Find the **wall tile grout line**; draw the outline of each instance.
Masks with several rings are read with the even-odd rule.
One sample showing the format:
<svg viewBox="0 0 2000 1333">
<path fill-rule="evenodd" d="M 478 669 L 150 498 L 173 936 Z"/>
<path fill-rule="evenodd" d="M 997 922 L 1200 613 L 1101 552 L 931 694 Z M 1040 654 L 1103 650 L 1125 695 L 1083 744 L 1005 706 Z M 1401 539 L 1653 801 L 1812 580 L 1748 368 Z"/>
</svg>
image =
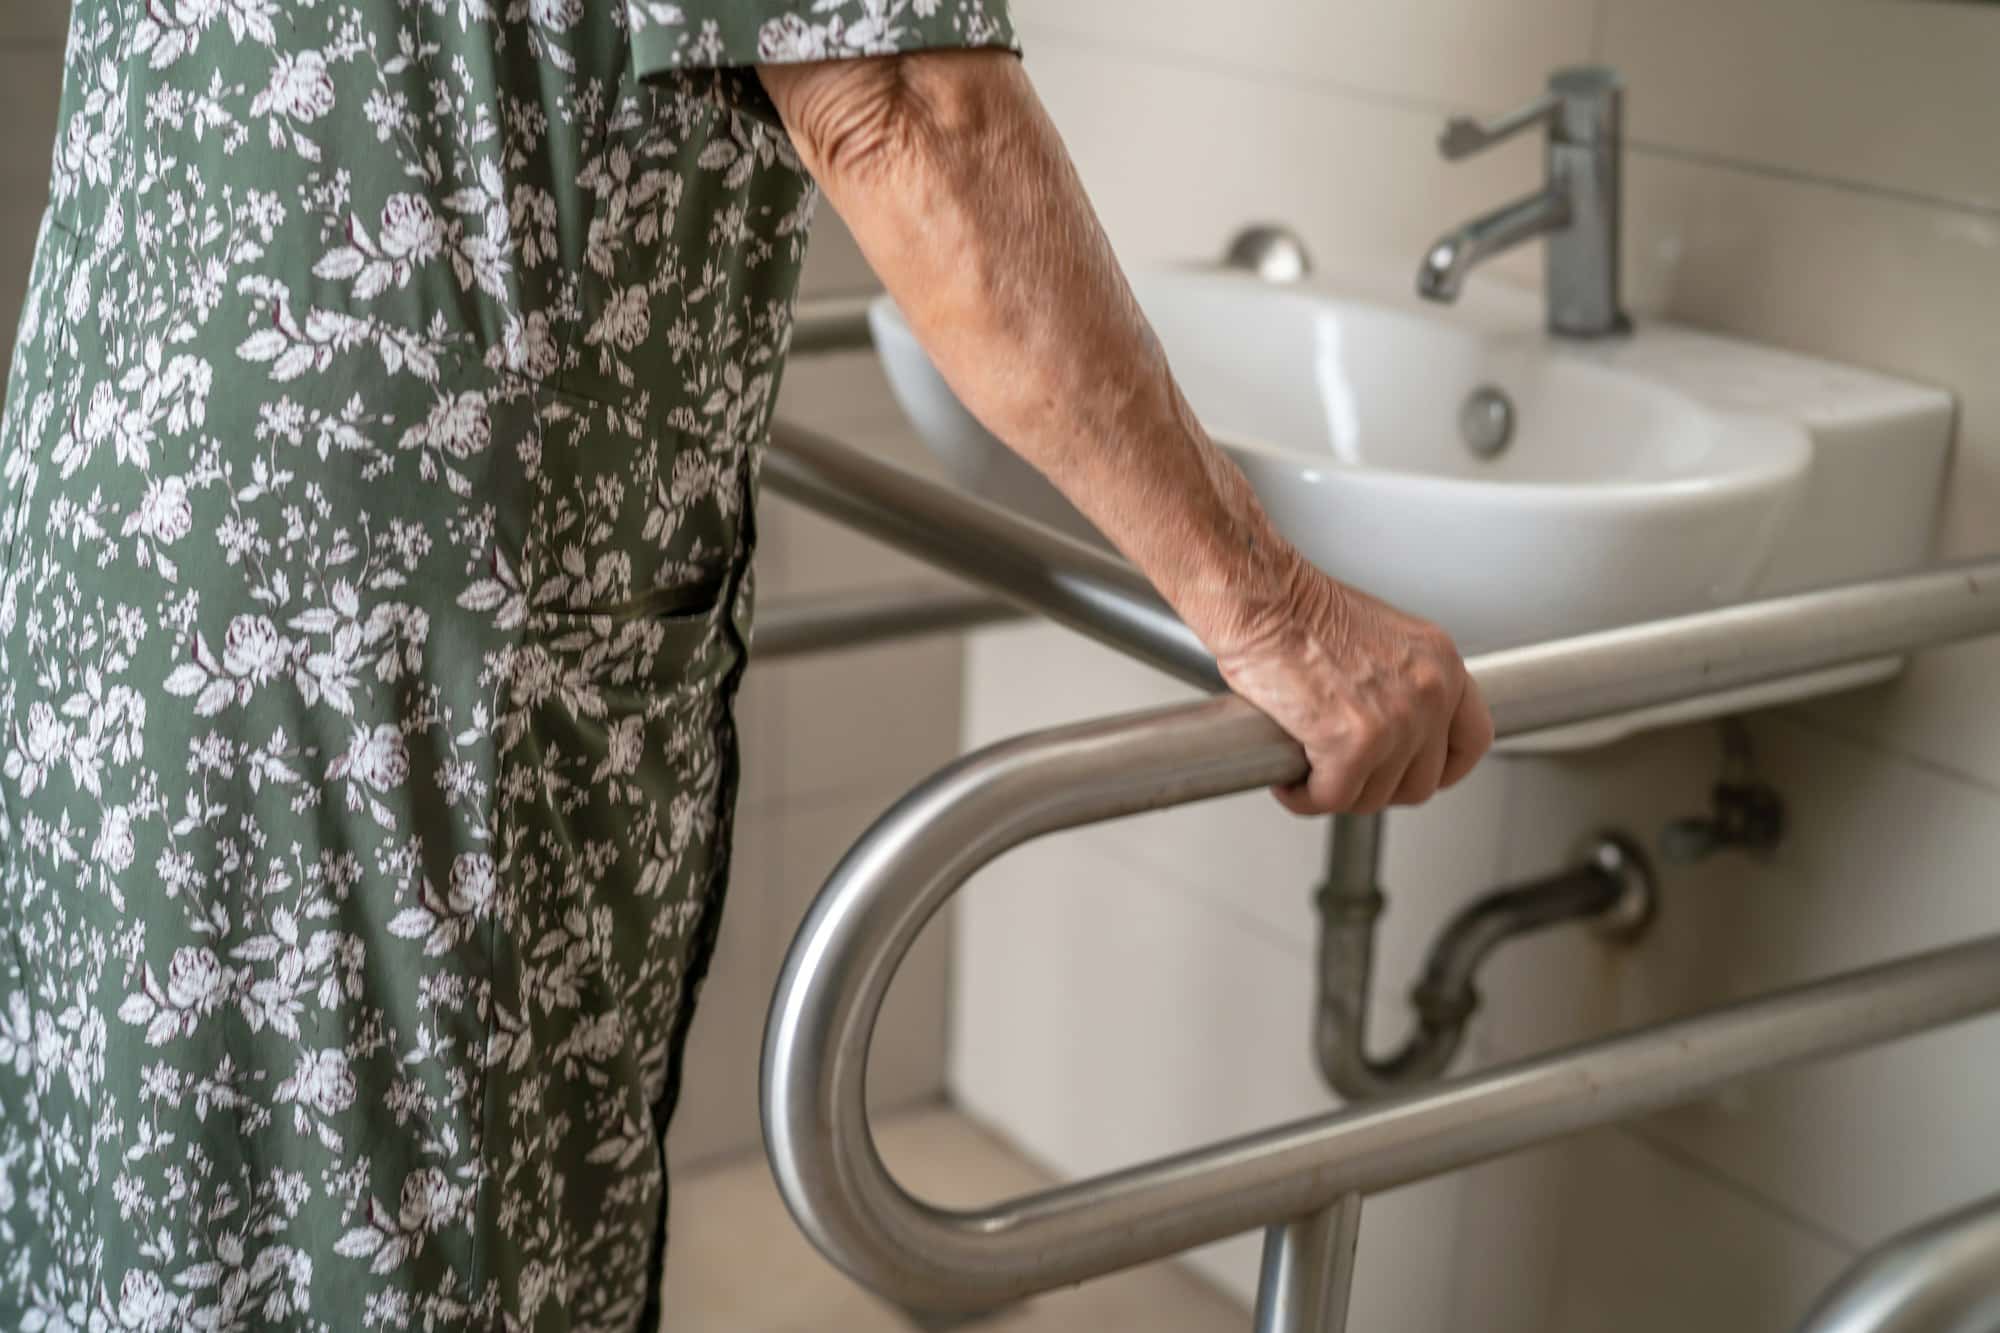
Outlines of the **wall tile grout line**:
<svg viewBox="0 0 2000 1333">
<path fill-rule="evenodd" d="M 1984 796 L 2000 799 L 2000 783 L 1872 736 L 1850 731 L 1797 708 L 1783 708 L 1769 711 L 1770 718 L 1818 738 L 1840 744 L 1863 754 L 1901 764 L 1944 782 L 1971 790 Z"/>
<path fill-rule="evenodd" d="M 1055 40 L 1058 44 L 1187 72 L 1219 76 L 1266 86 L 1274 84 L 1312 92 L 1330 93 L 1442 119 L 1453 112 L 1471 110 L 1495 112 L 1509 108 L 1491 106 L 1475 107 L 1360 85 L 1280 68 L 1269 68 L 1234 60 L 1197 57 L 1168 46 L 1141 41 L 1111 42 L 1091 34 L 1038 20 L 1023 27 L 1023 44 L 1031 62 L 1038 33 Z"/>
<path fill-rule="evenodd" d="M 1117 54 L 1165 69 L 1212 75 L 1265 86 L 1273 84 L 1363 102 L 1391 110 L 1416 113 L 1439 119 L 1463 110 L 1497 111 L 1505 108 L 1475 107 L 1382 90 L 1278 68 L 1266 68 L 1238 61 L 1200 59 L 1168 47 L 1140 42 L 1115 44 L 1085 33 L 1038 21 L 1026 32 L 1046 34 L 1057 42 L 1082 50 Z M 1628 152 L 1749 176 L 1854 193 L 1917 207 L 2000 221 L 2000 202 L 1952 198 L 1844 177 L 1826 176 L 1755 159 L 1738 159 L 1627 135 Z"/>
<path fill-rule="evenodd" d="M 1930 210 L 1966 214 L 1990 220 L 2000 220 L 2000 202 L 1958 199 L 1848 178 L 1825 176 L 1772 163 L 1746 159 L 1734 159 L 1697 149 L 1689 149 L 1628 136 L 1627 151 L 1703 167 L 1735 171 L 1746 175 L 1845 192 Z"/>
<path fill-rule="evenodd" d="M 1858 1256 L 1863 1248 L 1861 1243 L 1806 1215 L 1790 1205 L 1647 1129 L 1643 1122 L 1632 1122 L 1611 1127 L 1613 1131 L 1681 1169 L 1687 1170 L 1737 1198 L 1849 1258 Z"/>
</svg>

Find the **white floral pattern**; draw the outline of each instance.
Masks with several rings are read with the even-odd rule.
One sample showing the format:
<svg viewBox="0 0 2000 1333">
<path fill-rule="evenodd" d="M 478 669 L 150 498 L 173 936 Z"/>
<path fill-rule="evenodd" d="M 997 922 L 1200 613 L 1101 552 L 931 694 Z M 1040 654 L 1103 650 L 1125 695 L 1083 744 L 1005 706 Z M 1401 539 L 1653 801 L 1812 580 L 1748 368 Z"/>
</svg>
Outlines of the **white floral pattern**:
<svg viewBox="0 0 2000 1333">
<path fill-rule="evenodd" d="M 747 70 L 758 61 L 1013 41 L 997 0 L 75 0 L 51 187 L 0 426 L 0 1329 L 631 1330 L 657 1317 L 666 1192 L 661 1142 L 678 1090 L 680 1053 L 721 910 L 737 771 L 731 708 L 748 637 L 755 470 L 782 364 L 814 193 Z"/>
</svg>

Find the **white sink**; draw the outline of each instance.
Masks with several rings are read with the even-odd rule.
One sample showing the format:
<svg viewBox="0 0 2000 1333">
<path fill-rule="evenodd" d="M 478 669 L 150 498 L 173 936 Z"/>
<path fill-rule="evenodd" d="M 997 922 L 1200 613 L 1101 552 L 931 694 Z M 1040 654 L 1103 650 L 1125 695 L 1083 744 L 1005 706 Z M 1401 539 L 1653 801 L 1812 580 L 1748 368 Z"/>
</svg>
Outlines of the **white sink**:
<svg viewBox="0 0 2000 1333">
<path fill-rule="evenodd" d="M 1955 409 L 1949 394 L 1865 372 L 1668 326 L 1643 323 L 1632 337 L 1598 343 L 1555 342 L 1542 331 L 1539 294 L 1475 280 L 1455 307 L 1428 306 L 1408 292 L 1409 275 L 1346 274 L 1282 288 L 1218 271 L 1156 270 L 1135 274 L 1134 286 L 1199 417 L 1245 471 L 1282 532 L 1325 571 L 1443 625 L 1468 652 L 1543 640 L 1918 566 L 1927 560 Z M 974 492 L 1077 535 L 1102 540 L 1058 494 L 979 425 L 952 397 L 891 303 L 882 300 L 871 313 L 876 340 L 898 399 L 951 477 Z M 1468 448 L 1458 420 L 1469 395 L 1497 388 L 1513 406 L 1513 439 L 1499 455 L 1484 459 Z M 1895 669 L 1893 663 L 1826 675 L 1825 684 L 1851 684 Z M 1632 728 L 1623 725 L 1570 737 L 1597 741 Z"/>
</svg>

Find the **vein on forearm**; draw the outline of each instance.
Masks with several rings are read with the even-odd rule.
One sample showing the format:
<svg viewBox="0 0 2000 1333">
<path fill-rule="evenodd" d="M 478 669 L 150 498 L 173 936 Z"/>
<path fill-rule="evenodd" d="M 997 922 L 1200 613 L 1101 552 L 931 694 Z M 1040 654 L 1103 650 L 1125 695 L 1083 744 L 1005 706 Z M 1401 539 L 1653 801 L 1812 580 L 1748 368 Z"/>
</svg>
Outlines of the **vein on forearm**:
<svg viewBox="0 0 2000 1333">
<path fill-rule="evenodd" d="M 1012 57 L 958 55 L 899 60 L 848 75 L 869 84 L 832 89 L 788 111 L 808 164 L 956 395 L 985 426 L 1037 468 L 1137 564 L 1210 643 L 1254 629 L 1237 623 L 1262 596 L 1276 597 L 1281 548 L 1245 480 L 1194 420 L 1154 332 L 1139 309 L 1058 135 Z"/>
</svg>

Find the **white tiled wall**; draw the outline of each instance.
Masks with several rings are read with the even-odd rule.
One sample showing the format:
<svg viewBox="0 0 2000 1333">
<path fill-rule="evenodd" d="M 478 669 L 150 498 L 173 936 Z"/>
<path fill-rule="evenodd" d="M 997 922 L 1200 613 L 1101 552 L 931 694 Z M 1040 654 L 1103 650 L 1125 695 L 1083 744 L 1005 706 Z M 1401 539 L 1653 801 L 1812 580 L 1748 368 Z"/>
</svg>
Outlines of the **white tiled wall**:
<svg viewBox="0 0 2000 1333">
<path fill-rule="evenodd" d="M 949 640 L 752 668 L 743 694 L 744 785 L 738 831 L 738 862 L 717 959 L 693 1034 L 684 1097 L 670 1145 L 678 1164 L 749 1148 L 759 1140 L 755 1099 L 761 1027 L 778 964 L 806 902 L 852 837 L 909 785 L 957 753 L 961 653 Z M 6 364 L 46 188 L 68 10 L 67 0 L 0 0 L 0 222 L 0 368 Z M 934 577 L 863 540 L 774 499 L 764 507 L 758 586 L 767 604 L 792 596 L 912 583 Z M 941 930 L 923 945 L 892 996 L 870 1088 L 887 1106 L 929 1099 L 942 1091 L 947 939 Z M 904 463 L 922 465 L 922 452 L 893 406 L 872 357 L 860 354 L 797 362 L 787 377 L 783 411 Z M 806 287 L 814 296 L 862 290 L 873 284 L 852 245 L 829 214 L 822 222 Z"/>
<path fill-rule="evenodd" d="M 1423 0 L 1387 7 L 1342 0 L 1017 0 L 1033 72 L 1127 261 L 1213 255 L 1238 224 L 1267 217 L 1294 225 L 1323 257 L 1410 267 L 1439 231 L 1539 183 L 1533 144 L 1454 166 L 1436 158 L 1436 128 L 1451 111 L 1500 112 L 1534 94 L 1551 67 L 1588 58 L 1615 65 L 1628 79 L 1627 293 L 1640 311 L 1950 387 L 1962 406 L 1940 554 L 2000 551 L 2000 97 L 2000 6 L 1807 0 Z M 1917 1219 L 2000 1187 L 1989 1131 L 2000 1109 L 2000 1021 L 1990 1020 L 1796 1073 L 1761 1078 L 1697 1105 L 1510 1159 L 1371 1203 L 1363 1229 L 1358 1333 L 1580 1333 L 1609 1329 L 1784 1329 L 1860 1248 Z M 1322 870 L 1321 832 L 1248 797 L 1056 838 L 1012 855 L 975 884 L 961 907 L 952 1010 L 952 1087 L 964 1102 L 1068 1174 L 1092 1172 L 1332 1105 L 1310 1067 L 1311 890 Z M 1643 944 L 1618 949 L 1579 931 L 1516 947 L 1492 969 L 1468 1068 L 2000 927 L 2000 642 L 1926 655 L 1899 684 L 1753 719 L 1760 767 L 1790 801 L 1795 832 L 1769 863 L 1733 856 L 1665 872 L 1665 910 Z M 1645 837 L 1704 804 L 1720 753 L 1713 729 L 1694 727 L 1571 758 L 1501 760 L 1427 809 L 1393 818 L 1383 876 L 1391 899 L 1376 980 L 1378 1045 L 1400 1037 L 1412 968 L 1435 925 L 1482 887 L 1553 868 L 1584 833 L 1611 822 Z M 1182 696 L 1143 670 L 1044 627 L 983 631 L 968 649 L 966 730 L 973 741 Z M 1255 1245 L 1240 1241 L 1200 1256 L 1201 1267 L 1248 1293 Z M 1536 281 L 1540 257 L 1529 250 L 1501 261 L 1502 280 Z"/>
</svg>

